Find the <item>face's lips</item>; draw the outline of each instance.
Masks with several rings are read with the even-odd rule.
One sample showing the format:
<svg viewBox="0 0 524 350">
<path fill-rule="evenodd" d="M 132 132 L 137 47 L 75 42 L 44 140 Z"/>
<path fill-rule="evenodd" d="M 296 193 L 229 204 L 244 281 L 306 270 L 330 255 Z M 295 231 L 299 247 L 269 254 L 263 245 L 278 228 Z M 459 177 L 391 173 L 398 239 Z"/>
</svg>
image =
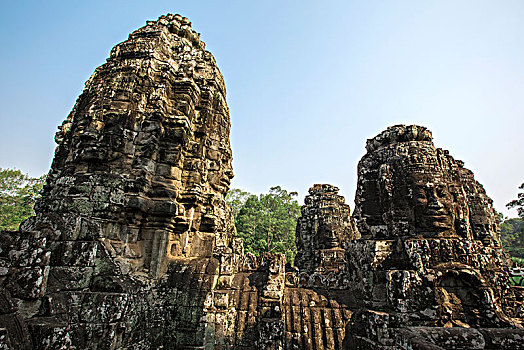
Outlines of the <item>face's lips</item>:
<svg viewBox="0 0 524 350">
<path fill-rule="evenodd" d="M 326 246 L 330 248 L 332 248 L 338 245 L 338 242 L 336 238 L 334 237 L 327 237 L 326 242 Z"/>
<path fill-rule="evenodd" d="M 438 230 L 438 231 L 450 229 L 453 227 L 453 219 L 452 215 L 441 213 L 437 213 L 429 211 L 424 212 L 426 213 L 419 213 L 416 220 L 416 225 L 421 228 L 429 230 Z"/>
<path fill-rule="evenodd" d="M 429 215 L 426 217 L 432 219 L 430 220 L 439 221 L 449 221 L 451 219 L 449 215 Z"/>
<path fill-rule="evenodd" d="M 453 227 L 452 222 L 452 218 L 449 216 L 445 215 L 442 215 L 438 216 L 429 216 L 425 218 L 426 224 L 428 228 L 434 227 L 432 228 L 445 229 L 449 229 Z"/>
</svg>

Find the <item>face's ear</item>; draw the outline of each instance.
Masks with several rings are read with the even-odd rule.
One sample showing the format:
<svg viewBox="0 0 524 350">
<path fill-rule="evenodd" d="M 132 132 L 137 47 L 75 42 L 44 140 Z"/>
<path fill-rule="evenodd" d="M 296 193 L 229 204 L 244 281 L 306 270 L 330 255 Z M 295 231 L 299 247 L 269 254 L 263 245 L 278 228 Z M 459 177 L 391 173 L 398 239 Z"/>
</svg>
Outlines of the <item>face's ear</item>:
<svg viewBox="0 0 524 350">
<path fill-rule="evenodd" d="M 472 233 L 470 219 L 470 209 L 466 201 L 466 194 L 465 190 L 462 185 L 455 183 L 450 184 L 452 185 L 448 185 L 449 192 L 451 193 L 453 203 L 452 206 L 452 212 L 454 216 L 454 227 L 457 234 L 462 237 L 470 239 L 472 238 Z"/>
<path fill-rule="evenodd" d="M 393 182 L 391 170 L 390 165 L 386 164 L 382 164 L 379 169 L 378 181 L 378 185 L 381 197 L 388 200 L 388 201 L 392 199 L 393 193 Z"/>
<path fill-rule="evenodd" d="M 391 168 L 389 164 L 382 164 L 378 171 L 378 191 L 380 207 L 381 217 L 383 222 L 388 225 L 388 226 L 392 224 L 393 219 L 392 215 L 393 193 L 393 174 Z"/>
</svg>

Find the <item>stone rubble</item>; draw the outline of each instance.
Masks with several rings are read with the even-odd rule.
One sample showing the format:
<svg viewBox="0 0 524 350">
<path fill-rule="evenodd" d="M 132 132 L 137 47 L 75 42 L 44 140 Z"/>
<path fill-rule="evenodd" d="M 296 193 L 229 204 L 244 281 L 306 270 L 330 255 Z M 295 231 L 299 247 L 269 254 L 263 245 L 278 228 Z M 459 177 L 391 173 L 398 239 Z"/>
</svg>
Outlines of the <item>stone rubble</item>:
<svg viewBox="0 0 524 350">
<path fill-rule="evenodd" d="M 294 268 L 286 267 L 283 255 L 262 254 L 259 258 L 243 252 L 243 243 L 236 235 L 232 213 L 224 199 L 233 176 L 229 113 L 224 80 L 214 60 L 187 18 L 170 14 L 151 21 L 114 47 L 107 62 L 96 69 L 55 138 L 58 146 L 43 194 L 35 207 L 36 215 L 24 222 L 18 232 L 0 232 L 0 349 L 386 349 L 523 348 L 524 287 L 510 287 L 507 271 L 507 258 L 499 242 L 497 217 L 490 199 L 470 171 L 444 151 L 433 146 L 431 132 L 420 126 L 393 126 L 367 142 L 367 154 L 361 159 L 354 216 L 335 186 L 324 184 L 311 187 L 297 225 L 297 255 Z"/>
</svg>

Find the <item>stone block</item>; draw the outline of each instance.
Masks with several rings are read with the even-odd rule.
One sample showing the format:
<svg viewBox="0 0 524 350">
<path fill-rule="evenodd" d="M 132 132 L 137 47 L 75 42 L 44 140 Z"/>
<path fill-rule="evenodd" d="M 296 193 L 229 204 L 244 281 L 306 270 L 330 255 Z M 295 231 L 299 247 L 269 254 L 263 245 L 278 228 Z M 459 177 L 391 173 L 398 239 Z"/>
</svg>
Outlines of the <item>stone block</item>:
<svg viewBox="0 0 524 350">
<path fill-rule="evenodd" d="M 36 266 L 34 267 L 29 267 L 14 269 L 12 274 L 9 279 L 8 288 L 12 296 L 25 299 L 35 299 L 43 296 L 46 291 L 46 287 L 48 286 L 48 276 L 50 270 L 48 266 L 42 267 Z"/>
<path fill-rule="evenodd" d="M 51 293 L 59 291 L 78 290 L 88 288 L 93 274 L 93 267 L 67 267 L 53 266 L 49 268 L 49 276 L 47 286 L 47 291 Z"/>
<path fill-rule="evenodd" d="M 50 262 L 51 266 L 82 266 L 87 267 L 94 266 L 98 246 L 98 242 L 72 241 L 59 241 L 49 244 L 52 251 Z"/>
<path fill-rule="evenodd" d="M 120 321 L 125 314 L 127 306 L 128 297 L 126 294 L 118 293 L 84 293 L 82 303 L 80 314 L 80 321 L 97 324 L 108 323 L 112 323 Z"/>
</svg>

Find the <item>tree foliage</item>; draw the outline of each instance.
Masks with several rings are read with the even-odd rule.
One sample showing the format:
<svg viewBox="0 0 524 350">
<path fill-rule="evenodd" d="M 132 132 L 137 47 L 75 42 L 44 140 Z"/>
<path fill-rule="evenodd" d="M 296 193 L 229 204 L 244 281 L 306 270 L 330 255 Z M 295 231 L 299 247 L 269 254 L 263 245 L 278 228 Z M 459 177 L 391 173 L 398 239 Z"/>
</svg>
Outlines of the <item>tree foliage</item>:
<svg viewBox="0 0 524 350">
<path fill-rule="evenodd" d="M 292 262 L 296 253 L 295 236 L 296 222 L 300 213 L 300 206 L 295 198 L 298 194 L 295 192 L 289 192 L 279 186 L 270 187 L 269 193 L 257 196 L 238 190 L 232 190 L 233 195 L 226 198 L 233 207 L 234 212 L 236 207 L 235 224 L 237 231 L 239 237 L 243 238 L 244 242 L 245 250 L 258 256 L 261 252 L 280 253 L 285 254 L 287 262 Z"/>
<path fill-rule="evenodd" d="M 517 199 L 510 202 L 506 205 L 509 209 L 514 208 L 516 208 L 519 216 L 520 218 L 524 218 L 524 192 L 520 192 L 522 193 L 518 193 L 518 195 Z M 519 190 L 520 189 L 524 190 L 524 183 L 519 186 Z"/>
<path fill-rule="evenodd" d="M 236 217 L 239 211 L 243 206 L 245 203 L 247 199 L 251 194 L 247 192 L 243 191 L 239 189 L 231 189 L 227 194 L 225 200 L 226 198 L 226 202 L 228 202 L 232 209 L 234 217 L 235 216 Z"/>
<path fill-rule="evenodd" d="M 45 181 L 45 175 L 38 178 L 32 178 L 17 169 L 0 169 L 0 230 L 17 230 L 21 222 L 34 214 L 33 207 L 36 199 L 39 195 Z"/>
<path fill-rule="evenodd" d="M 511 260 L 514 265 L 519 267 L 524 268 L 524 258 L 512 257 L 511 256 Z"/>
<path fill-rule="evenodd" d="M 511 256 L 524 258 L 524 193 L 518 193 L 518 198 L 505 205 L 509 208 L 516 208 L 519 216 L 518 218 L 505 219 L 501 225 L 501 240 L 505 249 L 509 252 Z M 524 183 L 519 188 L 524 190 Z"/>
<path fill-rule="evenodd" d="M 511 256 L 518 257 L 524 257 L 524 221 L 520 218 L 511 218 L 503 221 L 500 226 L 501 230 L 501 241 L 504 247 L 508 252 Z"/>
</svg>

